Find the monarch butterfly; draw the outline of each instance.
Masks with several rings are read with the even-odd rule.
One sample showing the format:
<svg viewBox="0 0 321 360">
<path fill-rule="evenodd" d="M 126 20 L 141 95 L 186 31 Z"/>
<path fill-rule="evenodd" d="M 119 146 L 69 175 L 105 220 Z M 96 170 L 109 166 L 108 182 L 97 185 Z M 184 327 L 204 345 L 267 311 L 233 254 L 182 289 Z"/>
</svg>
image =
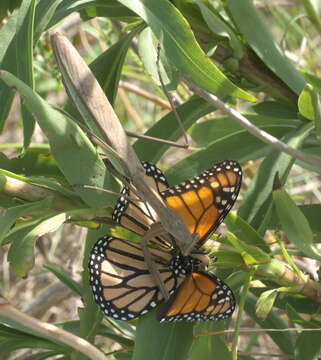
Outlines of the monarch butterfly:
<svg viewBox="0 0 321 360">
<path fill-rule="evenodd" d="M 133 243 L 110 236 L 106 236 L 98 240 L 91 252 L 89 264 L 90 282 L 96 301 L 105 314 L 121 320 L 130 320 L 146 313 L 164 300 L 161 292 L 151 276 L 141 248 Z M 198 320 L 218 320 L 230 317 L 235 309 L 235 300 L 231 289 L 222 281 L 213 274 L 205 271 L 206 261 L 198 255 L 184 256 L 176 252 L 166 237 L 155 238 L 163 247 L 151 247 L 150 251 L 165 288 L 170 295 L 169 300 L 164 303 L 158 314 L 159 321 Z M 199 235 L 198 246 L 201 246 L 222 221 L 234 203 L 240 189 L 242 172 L 240 166 L 235 161 L 224 161 L 198 176 L 179 185 L 170 188 L 163 174 L 155 165 L 145 162 L 143 163 L 146 173 L 145 179 L 151 187 L 158 191 L 168 205 L 184 219 L 191 233 Z M 117 223 L 143 236 L 153 223 L 158 221 L 158 216 L 149 204 L 144 202 L 128 187 L 124 188 L 113 213 L 113 218 Z"/>
<path fill-rule="evenodd" d="M 168 206 L 183 218 L 191 234 L 199 234 L 199 239 L 197 245 L 199 248 L 218 227 L 232 207 L 240 190 L 242 177 L 242 171 L 240 165 L 235 161 L 230 161 L 226 160 L 203 172 L 202 174 L 173 187 L 168 187 L 168 183 L 163 174 L 156 166 L 147 162 L 142 163 L 145 169 L 146 173 L 145 179 L 151 187 L 158 191 Z M 140 235 L 143 235 L 150 227 L 152 223 L 159 221 L 159 219 L 153 208 L 146 203 L 140 202 L 138 198 L 129 188 L 125 186 L 113 212 L 113 220 Z M 162 239 L 163 243 L 167 240 Z"/>
<path fill-rule="evenodd" d="M 140 247 L 128 241 L 109 236 L 99 239 L 92 249 L 89 262 L 90 282 L 93 291 L 94 297 L 104 314 L 119 320 L 130 320 L 146 313 L 163 301 L 163 296 L 150 274 Z M 235 306 L 234 296 L 229 287 L 214 275 L 203 271 L 204 261 L 191 256 L 173 255 L 173 251 L 167 251 L 160 249 L 150 248 L 156 266 L 166 289 L 171 296 L 158 313 L 159 321 L 198 320 L 218 320 L 228 318 L 233 313 Z"/>
</svg>

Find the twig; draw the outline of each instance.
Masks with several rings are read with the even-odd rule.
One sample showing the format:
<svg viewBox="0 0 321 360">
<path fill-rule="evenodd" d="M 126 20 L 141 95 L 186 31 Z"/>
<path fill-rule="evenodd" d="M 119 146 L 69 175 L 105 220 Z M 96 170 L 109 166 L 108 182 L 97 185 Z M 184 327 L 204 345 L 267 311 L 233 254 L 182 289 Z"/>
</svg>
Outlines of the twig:
<svg viewBox="0 0 321 360">
<path fill-rule="evenodd" d="M 28 328 L 39 333 L 39 336 L 49 337 L 70 347 L 76 351 L 80 352 L 85 355 L 89 358 L 95 360 L 106 360 L 105 355 L 101 352 L 94 346 L 90 343 L 84 339 L 62 329 L 52 324 L 41 321 L 22 312 L 13 307 L 2 298 L 0 298 L 0 316 L 4 318 L 12 320 L 23 326 Z"/>
<path fill-rule="evenodd" d="M 268 353 L 250 352 L 248 352 L 238 351 L 238 355 L 241 356 L 241 355 L 247 357 L 251 358 L 261 356 L 259 357 L 272 358 L 278 358 L 285 359 L 283 358 L 290 359 L 294 359 L 294 355 L 281 353 L 279 354 L 275 354 L 268 352 Z"/>
<path fill-rule="evenodd" d="M 153 136 L 141 135 L 137 134 L 127 131 L 126 130 L 126 134 L 130 137 L 133 137 L 146 140 L 153 141 L 165 144 L 172 146 L 186 149 L 188 147 L 184 144 L 180 144 L 176 142 L 159 138 L 151 137 Z"/>
<path fill-rule="evenodd" d="M 272 332 L 321 332 L 321 328 L 286 328 L 282 329 L 268 328 L 262 329 L 254 328 L 256 329 L 250 328 L 243 328 L 238 330 L 239 333 L 245 334 Z M 227 329 L 225 330 L 215 331 L 203 333 L 194 334 L 193 336 L 195 337 L 206 336 L 218 335 L 225 334 L 234 333 L 237 331 L 233 329 Z"/>
<path fill-rule="evenodd" d="M 165 101 L 161 98 L 143 89 L 142 89 L 136 85 L 124 81 L 120 81 L 120 87 L 126 90 L 136 94 L 147 99 L 156 104 L 168 110 L 172 110 L 171 105 L 167 102 Z"/>
<path fill-rule="evenodd" d="M 29 304 L 22 310 L 32 316 L 38 317 L 38 318 L 42 317 L 49 308 L 54 305 L 57 305 L 63 301 L 71 296 L 72 292 L 67 286 L 56 280 L 56 282 L 47 287 L 47 288 Z"/>
<path fill-rule="evenodd" d="M 321 169 L 321 162 L 315 158 L 310 156 L 311 155 L 306 155 L 302 152 L 289 146 L 268 133 L 262 130 L 255 126 L 246 118 L 241 114 L 232 108 L 227 105 L 215 96 L 201 89 L 185 78 L 184 80 L 193 91 L 201 97 L 207 101 L 223 111 L 231 117 L 235 121 L 241 126 L 246 129 L 250 133 L 264 142 L 270 145 L 279 150 L 284 152 L 297 159 L 301 160 L 306 163 L 311 165 L 316 166 Z"/>
</svg>

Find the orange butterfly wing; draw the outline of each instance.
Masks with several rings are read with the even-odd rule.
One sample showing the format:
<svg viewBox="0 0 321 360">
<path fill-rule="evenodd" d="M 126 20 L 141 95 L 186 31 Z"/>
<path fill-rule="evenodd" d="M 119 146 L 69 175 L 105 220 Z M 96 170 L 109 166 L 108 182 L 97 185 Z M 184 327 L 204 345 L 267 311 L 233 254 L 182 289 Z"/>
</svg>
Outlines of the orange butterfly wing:
<svg viewBox="0 0 321 360">
<path fill-rule="evenodd" d="M 234 161 L 225 161 L 217 164 L 212 168 L 203 172 L 201 175 L 186 181 L 174 187 L 169 188 L 161 192 L 161 194 L 168 206 L 178 214 L 184 220 L 192 234 L 198 234 L 200 238 L 197 246 L 201 246 L 212 233 L 216 230 L 232 207 L 240 190 L 242 177 L 242 171 L 240 165 Z"/>
<path fill-rule="evenodd" d="M 198 272 L 192 272 L 182 283 L 170 298 L 163 306 L 158 313 L 158 318 L 161 322 L 166 321 L 177 321 L 181 320 L 190 321 L 201 320 L 205 321 L 210 320 L 220 320 L 225 319 L 231 316 L 235 308 L 235 299 L 232 290 L 222 281 L 212 273 Z"/>
</svg>

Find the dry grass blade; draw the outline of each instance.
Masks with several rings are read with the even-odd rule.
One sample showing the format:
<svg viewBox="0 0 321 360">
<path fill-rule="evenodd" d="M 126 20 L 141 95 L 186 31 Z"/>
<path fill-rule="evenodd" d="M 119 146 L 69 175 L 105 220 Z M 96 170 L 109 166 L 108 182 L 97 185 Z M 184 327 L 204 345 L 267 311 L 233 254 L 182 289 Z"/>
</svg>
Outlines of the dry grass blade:
<svg viewBox="0 0 321 360">
<path fill-rule="evenodd" d="M 158 214 L 165 229 L 174 236 L 183 252 L 187 253 L 193 241 L 191 236 L 184 222 L 174 212 L 167 208 L 158 194 L 150 189 L 147 184 L 143 181 L 144 170 L 132 147 L 118 118 L 100 86 L 88 67 L 76 50 L 66 38 L 60 34 L 57 33 L 52 36 L 52 43 L 58 63 L 64 77 L 65 84 L 70 83 L 82 105 L 85 105 L 87 110 L 104 140 L 117 152 L 122 160 L 122 166 L 125 173 L 137 190 L 140 196 L 148 202 L 155 210 Z M 70 90 L 70 95 L 73 96 Z"/>
<path fill-rule="evenodd" d="M 106 360 L 105 355 L 101 352 L 94 346 L 84 339 L 77 336 L 58 327 L 48 323 L 41 321 L 26 314 L 18 310 L 5 301 L 6 300 L 0 297 L 0 316 L 4 318 L 12 320 L 23 326 L 33 330 L 39 333 L 50 337 L 62 343 L 67 345 L 73 349 L 86 355 L 89 359 L 98 360 Z"/>
</svg>

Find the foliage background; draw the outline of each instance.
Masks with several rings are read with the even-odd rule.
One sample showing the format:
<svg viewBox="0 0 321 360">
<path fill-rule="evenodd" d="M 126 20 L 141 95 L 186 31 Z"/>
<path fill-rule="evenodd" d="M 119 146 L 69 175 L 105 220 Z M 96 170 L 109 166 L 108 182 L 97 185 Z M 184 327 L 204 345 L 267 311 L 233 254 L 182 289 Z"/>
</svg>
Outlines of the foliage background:
<svg viewBox="0 0 321 360">
<path fill-rule="evenodd" d="M 320 6 L 318 1 L 265 2 L 237 1 L 212 2 L 183 0 L 170 2 L 166 1 L 26 1 L 1 4 L 0 66 L 27 84 L 49 103 L 76 114 L 69 102 L 52 51 L 47 30 L 53 28 L 64 32 L 91 66 L 126 129 L 133 132 L 178 141 L 181 133 L 157 80 L 155 54 L 158 37 L 164 50 L 162 75 L 173 95 L 192 144 L 187 151 L 141 140 L 132 140 L 140 159 L 158 162 L 172 185 L 195 175 L 222 159 L 235 159 L 242 163 L 245 176 L 241 193 L 233 214 L 225 222 L 230 233 L 221 228 L 224 235 L 208 245 L 212 253 L 218 256 L 214 271 L 229 284 L 238 296 L 238 313 L 227 323 L 158 325 L 151 314 L 131 324 L 104 319 L 93 302 L 87 280 L 86 267 L 88 252 L 98 237 L 108 231 L 107 225 L 87 232 L 84 225 L 96 228 L 96 216 L 108 217 L 115 199 L 101 193 L 70 186 L 77 184 L 91 184 L 102 187 L 109 180 L 109 189 L 120 190 L 95 157 L 95 168 L 86 156 L 80 156 L 60 131 L 56 112 L 35 124 L 33 115 L 28 110 L 28 100 L 20 107 L 18 97 L 1 81 L 0 88 L 1 158 L 1 206 L 3 210 L 0 229 L 2 246 L 0 286 L 2 295 L 15 307 L 84 338 L 97 345 L 109 359 L 211 359 L 319 358 L 321 338 L 320 332 L 260 332 L 260 329 L 320 329 L 319 265 L 320 261 L 320 167 L 301 160 L 297 161 L 251 135 L 221 111 L 192 94 L 183 80 L 186 76 L 200 87 L 212 92 L 243 114 L 255 125 L 309 156 L 321 160 L 319 95 L 320 89 Z M 85 359 L 75 350 L 43 334 L 32 331 L 5 317 L 0 318 L 0 355 L 5 359 Z M 23 193 L 18 187 L 8 188 L 8 177 L 34 187 Z M 204 334 L 229 328 L 236 329 L 235 334 L 195 337 L 198 332 Z M 192 31 L 202 48 L 219 68 L 210 65 L 194 42 Z M 276 172 L 284 186 L 271 191 Z M 251 104 L 248 94 L 238 89 L 248 91 L 259 100 Z M 225 82 L 220 69 L 239 89 Z M 253 329 L 252 333 L 239 333 L 239 327 Z M 149 25 L 142 30 L 142 18 Z M 202 65 L 209 72 L 201 75 Z"/>
</svg>

